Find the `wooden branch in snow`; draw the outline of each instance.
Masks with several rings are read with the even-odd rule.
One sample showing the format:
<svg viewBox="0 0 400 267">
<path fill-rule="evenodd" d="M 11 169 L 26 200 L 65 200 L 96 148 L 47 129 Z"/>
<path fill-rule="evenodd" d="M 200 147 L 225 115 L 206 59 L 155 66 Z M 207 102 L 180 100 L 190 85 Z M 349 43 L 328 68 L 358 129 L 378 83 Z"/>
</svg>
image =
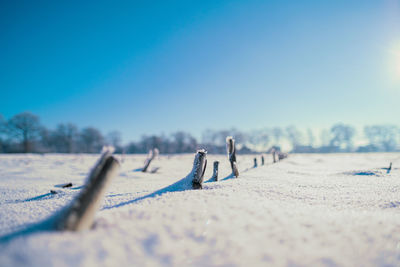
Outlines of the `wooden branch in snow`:
<svg viewBox="0 0 400 267">
<path fill-rule="evenodd" d="M 92 170 L 85 185 L 78 195 L 64 211 L 63 209 L 55 221 L 55 228 L 58 230 L 65 230 L 76 231 L 90 229 L 92 226 L 95 214 L 101 204 L 107 189 L 112 180 L 115 176 L 120 166 L 117 160 L 112 156 L 110 152 L 105 152 Z"/>
<path fill-rule="evenodd" d="M 254 168 L 258 167 L 257 166 L 257 158 L 254 158 Z"/>
<path fill-rule="evenodd" d="M 203 149 L 199 150 L 198 150 L 195 156 L 192 172 L 191 173 L 192 189 L 202 189 L 203 187 L 203 183 L 204 173 L 207 165 L 207 161 L 206 157 L 207 151 Z"/>
<path fill-rule="evenodd" d="M 236 157 L 235 140 L 230 136 L 229 136 L 226 138 L 227 150 L 232 170 L 232 173 L 236 178 L 239 177 L 239 173 L 237 167 Z"/>
<path fill-rule="evenodd" d="M 151 150 L 149 150 L 149 151 L 147 159 L 146 158 L 145 164 L 142 170 L 142 172 L 146 172 L 148 168 L 149 167 L 152 160 L 157 156 L 158 156 L 159 152 L 160 151 L 156 148 L 155 148 Z"/>
<path fill-rule="evenodd" d="M 211 180 L 212 181 L 218 181 L 218 173 L 219 161 L 214 161 L 213 166 L 213 174 Z"/>
<path fill-rule="evenodd" d="M 68 188 L 73 186 L 73 185 L 70 181 L 69 183 L 59 184 L 55 185 L 55 187 L 64 188 Z"/>
</svg>

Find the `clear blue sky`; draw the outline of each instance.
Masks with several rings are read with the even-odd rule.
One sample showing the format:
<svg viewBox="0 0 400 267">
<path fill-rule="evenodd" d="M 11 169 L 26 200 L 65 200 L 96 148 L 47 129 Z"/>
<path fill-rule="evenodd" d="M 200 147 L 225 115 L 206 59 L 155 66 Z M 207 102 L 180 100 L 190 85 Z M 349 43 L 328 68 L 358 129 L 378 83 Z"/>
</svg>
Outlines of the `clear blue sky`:
<svg viewBox="0 0 400 267">
<path fill-rule="evenodd" d="M 206 128 L 220 129 L 234 127 L 245 130 L 273 126 L 326 127 L 338 121 L 358 125 L 376 123 L 389 123 L 400 124 L 400 1 L 202 1 L 0 1 L 0 113 L 8 118 L 17 113 L 27 110 L 39 115 L 44 125 L 52 127 L 61 122 L 74 122 L 80 127 L 89 126 L 99 127 L 104 133 L 117 129 L 123 134 L 124 140 L 136 139 L 143 134 L 168 133 L 177 130 L 186 130 L 197 136 Z"/>
</svg>

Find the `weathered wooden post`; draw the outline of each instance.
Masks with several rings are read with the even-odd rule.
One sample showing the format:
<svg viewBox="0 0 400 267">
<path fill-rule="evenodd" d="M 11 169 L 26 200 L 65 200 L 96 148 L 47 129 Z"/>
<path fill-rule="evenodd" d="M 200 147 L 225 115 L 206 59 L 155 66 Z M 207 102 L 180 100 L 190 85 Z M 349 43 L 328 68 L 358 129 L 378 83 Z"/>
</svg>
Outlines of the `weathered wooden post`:
<svg viewBox="0 0 400 267">
<path fill-rule="evenodd" d="M 213 166 L 213 174 L 211 180 L 212 181 L 218 181 L 218 173 L 219 161 L 214 161 Z"/>
<path fill-rule="evenodd" d="M 203 187 L 203 183 L 204 173 L 207 165 L 207 161 L 206 157 L 207 151 L 203 149 L 199 150 L 198 150 L 195 156 L 192 172 L 191 173 L 192 189 L 202 189 Z"/>
<path fill-rule="evenodd" d="M 263 154 L 261 157 L 261 165 L 264 165 L 265 164 L 265 160 Z"/>
<path fill-rule="evenodd" d="M 149 150 L 148 156 L 145 162 L 145 164 L 142 170 L 142 172 L 146 172 L 152 160 L 157 156 L 158 156 L 159 152 L 160 151 L 156 148 Z"/>
<path fill-rule="evenodd" d="M 226 139 L 227 146 L 227 150 L 232 170 L 232 173 L 236 178 L 239 177 L 239 173 L 237 167 L 236 156 L 235 141 L 232 136 L 228 136 Z"/>
<path fill-rule="evenodd" d="M 257 158 L 254 158 L 254 168 L 258 167 L 257 166 Z"/>
<path fill-rule="evenodd" d="M 392 168 L 392 162 L 390 162 L 390 165 L 388 169 L 387 170 L 387 174 L 389 174 Z"/>
<path fill-rule="evenodd" d="M 61 211 L 59 215 L 55 218 L 54 226 L 56 230 L 65 230 L 76 231 L 90 229 L 93 223 L 95 214 L 101 204 L 107 189 L 118 170 L 120 166 L 119 162 L 112 156 L 110 152 L 105 152 L 90 173 L 85 185 L 78 195 L 65 210 Z"/>
</svg>

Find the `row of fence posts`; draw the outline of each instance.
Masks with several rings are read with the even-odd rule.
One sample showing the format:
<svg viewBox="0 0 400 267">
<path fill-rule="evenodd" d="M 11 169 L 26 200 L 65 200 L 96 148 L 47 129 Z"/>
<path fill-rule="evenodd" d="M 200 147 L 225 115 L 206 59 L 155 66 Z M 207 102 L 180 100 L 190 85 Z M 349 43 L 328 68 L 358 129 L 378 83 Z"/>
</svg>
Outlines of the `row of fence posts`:
<svg viewBox="0 0 400 267">
<path fill-rule="evenodd" d="M 277 162 L 282 160 L 288 157 L 288 155 L 287 153 L 283 153 L 280 151 L 278 151 L 274 149 L 271 152 L 273 160 L 273 163 L 277 163 Z M 265 160 L 264 155 L 261 155 L 261 164 L 262 166 L 265 165 Z M 256 168 L 258 166 L 257 162 L 257 158 L 254 158 L 254 163 L 253 167 Z"/>
<path fill-rule="evenodd" d="M 89 229 L 93 226 L 94 217 L 96 212 L 100 207 L 107 189 L 116 175 L 120 167 L 120 163 L 112 154 L 113 152 L 111 148 L 107 148 L 95 165 L 92 169 L 85 184 L 75 199 L 69 205 L 59 212 L 50 220 L 51 226 L 45 229 L 77 231 Z M 203 183 L 204 175 L 207 165 L 206 150 L 201 149 L 196 152 L 192 170 L 187 178 L 191 179 L 191 188 L 186 189 L 203 189 Z M 226 144 L 228 157 L 232 171 L 231 177 L 239 178 L 239 174 L 236 157 L 235 139 L 229 135 L 226 139 Z M 140 171 L 147 172 L 152 161 L 158 156 L 159 152 L 157 148 L 153 148 L 149 153 L 144 166 Z M 273 164 L 288 157 L 288 153 L 283 153 L 274 149 L 271 152 L 273 159 Z M 218 175 L 219 161 L 213 161 L 213 173 L 210 181 L 219 181 Z M 64 188 L 73 186 L 70 182 L 59 186 Z M 392 162 L 388 168 L 385 168 L 389 174 L 392 169 Z M 261 165 L 265 164 L 264 155 L 261 155 Z M 257 158 L 254 158 L 254 168 L 258 167 Z M 151 172 L 156 172 L 158 168 L 154 168 Z"/>
<path fill-rule="evenodd" d="M 50 228 L 57 230 L 63 230 L 76 231 L 88 229 L 92 227 L 96 211 L 100 208 L 103 199 L 107 189 L 116 175 L 120 167 L 118 160 L 112 155 L 113 151 L 108 148 L 102 155 L 93 168 L 88 177 L 86 183 L 73 201 L 59 213 L 57 213 L 51 221 L 52 223 Z M 196 152 L 192 170 L 188 177 L 191 181 L 191 189 L 203 189 L 203 184 L 204 175 L 207 165 L 207 158 L 206 160 L 207 150 L 201 149 Z M 239 174 L 236 156 L 236 151 L 235 140 L 231 135 L 226 138 L 227 153 L 232 172 L 231 177 L 239 178 Z M 150 152 L 141 171 L 146 173 L 149 169 L 150 163 L 158 156 L 159 152 L 157 148 L 153 148 Z M 218 173 L 219 161 L 213 161 L 213 173 L 210 181 L 219 181 Z M 276 163 L 276 159 L 281 160 L 287 156 L 287 154 L 280 153 L 273 151 L 273 159 Z M 261 164 L 265 165 L 263 154 L 261 160 Z M 257 160 L 255 157 L 254 162 L 254 167 L 257 167 Z"/>
</svg>

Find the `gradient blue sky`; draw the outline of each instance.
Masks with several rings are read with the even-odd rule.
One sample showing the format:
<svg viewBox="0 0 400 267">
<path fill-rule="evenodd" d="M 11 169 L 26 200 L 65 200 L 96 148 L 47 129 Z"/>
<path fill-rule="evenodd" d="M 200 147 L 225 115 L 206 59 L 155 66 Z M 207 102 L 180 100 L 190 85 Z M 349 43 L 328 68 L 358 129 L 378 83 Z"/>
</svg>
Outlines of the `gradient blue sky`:
<svg viewBox="0 0 400 267">
<path fill-rule="evenodd" d="M 2 1 L 0 5 L 0 113 L 7 118 L 26 109 L 39 115 L 43 124 L 51 128 L 61 122 L 74 122 L 80 127 L 89 126 L 97 127 L 105 133 L 112 130 L 120 130 L 125 140 L 136 139 L 143 134 L 168 133 L 177 130 L 186 130 L 197 136 L 206 128 L 220 129 L 234 127 L 244 130 L 273 126 L 327 127 L 336 122 L 343 122 L 358 125 L 377 123 L 389 123 L 400 124 L 400 1 L 161 1 L 93 1 Z"/>
</svg>

